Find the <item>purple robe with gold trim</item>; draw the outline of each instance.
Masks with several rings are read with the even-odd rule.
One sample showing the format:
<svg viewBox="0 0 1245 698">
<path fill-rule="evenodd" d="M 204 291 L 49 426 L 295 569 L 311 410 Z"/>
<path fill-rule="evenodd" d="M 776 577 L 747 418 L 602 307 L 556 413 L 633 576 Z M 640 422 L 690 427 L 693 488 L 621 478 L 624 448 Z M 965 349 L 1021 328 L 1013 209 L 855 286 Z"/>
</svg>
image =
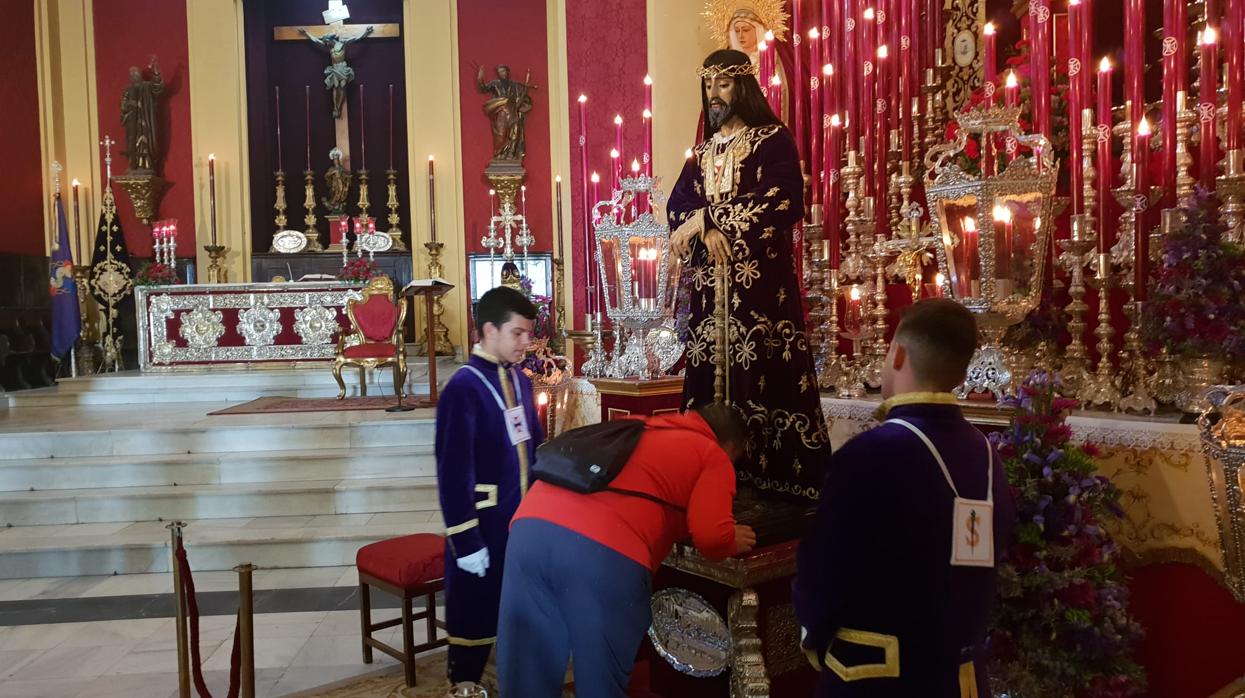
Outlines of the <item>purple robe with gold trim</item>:
<svg viewBox="0 0 1245 698">
<path fill-rule="evenodd" d="M 688 408 L 713 402 L 717 394 L 744 411 L 750 430 L 747 461 L 736 468 L 741 480 L 763 490 L 816 498 L 830 457 L 829 437 L 822 414 L 814 366 L 806 336 L 800 292 L 793 261 L 793 228 L 803 217 L 803 184 L 795 142 L 787 128 L 775 125 L 743 129 L 730 139 L 712 138 L 697 146 L 675 185 L 668 204 L 669 224 L 674 229 L 692 217 L 703 215 L 705 229 L 719 229 L 731 243 L 733 256 L 725 275 L 726 321 L 718 315 L 718 275 L 702 243 L 696 242 L 683 282 L 691 285 L 687 332 L 684 404 Z"/>
</svg>

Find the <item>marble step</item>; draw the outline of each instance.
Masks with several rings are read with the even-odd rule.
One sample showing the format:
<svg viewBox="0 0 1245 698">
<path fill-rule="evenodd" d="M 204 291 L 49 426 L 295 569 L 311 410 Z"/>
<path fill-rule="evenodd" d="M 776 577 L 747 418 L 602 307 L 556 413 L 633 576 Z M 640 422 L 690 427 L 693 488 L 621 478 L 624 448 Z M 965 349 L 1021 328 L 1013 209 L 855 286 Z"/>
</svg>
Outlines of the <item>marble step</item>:
<svg viewBox="0 0 1245 698">
<path fill-rule="evenodd" d="M 434 448 L 428 445 L 352 449 L 334 448 L 307 450 L 238 452 L 199 454 L 161 454 L 142 456 L 121 456 L 0 460 L 0 493 L 36 490 L 48 490 L 287 482 L 314 480 L 391 478 L 435 475 Z"/>
<path fill-rule="evenodd" d="M 272 517 L 226 521 L 191 521 L 185 530 L 185 544 L 193 571 L 228 570 L 244 561 L 266 568 L 331 567 L 353 565 L 358 548 L 380 540 L 415 533 L 442 533 L 444 525 L 438 512 L 423 512 L 327 517 Z M 168 572 L 170 536 L 164 522 L 143 522 L 132 524 L 82 524 L 74 526 L 35 526 L 0 529 L 0 579 L 43 577 L 61 577 Z M 327 525 L 316 525 L 322 519 Z"/>
<path fill-rule="evenodd" d="M 411 511 L 435 511 L 438 507 L 436 478 L 432 476 L 416 477 L 211 485 L 197 485 L 9 492 L 0 494 L 0 524 L 15 526 L 147 521 L 161 519 L 224 519 L 281 515 L 324 515 Z"/>
<path fill-rule="evenodd" d="M 152 426 L 76 431 L 38 431 L 31 429 L 0 433 L 0 461 L 59 458 L 211 453 L 412 446 L 427 446 L 434 441 L 433 410 L 423 409 L 392 418 L 384 412 L 311 413 L 275 415 L 248 415 L 202 418 L 197 421 L 160 426 L 154 423 L 162 417 L 158 410 L 149 413 Z"/>
</svg>

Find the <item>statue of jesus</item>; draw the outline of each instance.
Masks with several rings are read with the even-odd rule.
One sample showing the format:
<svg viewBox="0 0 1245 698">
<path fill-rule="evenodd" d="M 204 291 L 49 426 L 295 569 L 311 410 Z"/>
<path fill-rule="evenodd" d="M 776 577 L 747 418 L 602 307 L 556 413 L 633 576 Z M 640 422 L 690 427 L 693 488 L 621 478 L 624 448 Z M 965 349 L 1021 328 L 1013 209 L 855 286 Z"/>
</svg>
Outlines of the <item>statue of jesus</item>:
<svg viewBox="0 0 1245 698">
<path fill-rule="evenodd" d="M 163 93 L 165 85 L 154 56 L 151 56 L 148 67 L 152 74 L 152 80 L 145 80 L 141 70 L 135 66 L 129 68 L 130 82 L 123 91 L 121 103 L 121 119 L 125 132 L 125 149 L 123 153 L 130 162 L 129 171 L 154 171 L 159 160 L 158 124 L 156 98 Z"/>
<path fill-rule="evenodd" d="M 331 64 L 324 69 L 326 89 L 332 92 L 332 115 L 335 120 L 340 117 L 345 98 L 346 87 L 355 77 L 354 70 L 347 65 L 345 52 L 346 46 L 369 36 L 374 32 L 374 26 L 369 26 L 360 34 L 352 38 L 344 38 L 333 32 L 317 38 L 308 33 L 305 27 L 300 27 L 298 31 L 315 44 L 329 50 Z"/>
<path fill-rule="evenodd" d="M 479 92 L 491 95 L 482 108 L 492 124 L 494 160 L 521 160 L 525 153 L 525 121 L 533 103 L 528 91 L 534 88 L 530 83 L 530 70 L 522 83 L 510 79 L 510 68 L 503 64 L 496 67 L 497 79 L 485 83 L 485 72 L 482 66 L 477 69 L 476 85 Z"/>
</svg>

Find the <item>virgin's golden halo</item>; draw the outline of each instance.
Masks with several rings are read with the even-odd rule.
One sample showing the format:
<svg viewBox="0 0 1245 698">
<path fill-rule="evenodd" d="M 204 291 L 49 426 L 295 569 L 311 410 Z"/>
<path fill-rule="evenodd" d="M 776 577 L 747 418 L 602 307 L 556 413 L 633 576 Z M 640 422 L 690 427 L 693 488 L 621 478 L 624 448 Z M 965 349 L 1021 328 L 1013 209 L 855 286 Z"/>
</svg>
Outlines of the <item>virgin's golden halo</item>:
<svg viewBox="0 0 1245 698">
<path fill-rule="evenodd" d="M 722 46 L 727 46 L 730 23 L 741 17 L 752 19 L 759 22 L 780 40 L 786 35 L 788 15 L 783 8 L 783 0 L 706 0 L 702 15 L 705 19 L 714 40 Z"/>
<path fill-rule="evenodd" d="M 748 64 L 724 66 L 719 64 L 706 67 L 697 68 L 697 75 L 701 78 L 712 78 L 720 76 L 735 77 L 746 75 L 757 75 L 757 67 L 749 62 Z"/>
</svg>

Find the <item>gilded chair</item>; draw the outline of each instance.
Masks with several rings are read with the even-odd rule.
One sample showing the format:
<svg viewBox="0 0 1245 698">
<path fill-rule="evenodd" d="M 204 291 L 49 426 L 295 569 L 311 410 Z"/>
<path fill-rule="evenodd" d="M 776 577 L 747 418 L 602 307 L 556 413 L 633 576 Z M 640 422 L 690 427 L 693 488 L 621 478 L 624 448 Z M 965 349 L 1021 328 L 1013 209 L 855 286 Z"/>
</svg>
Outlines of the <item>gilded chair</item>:
<svg viewBox="0 0 1245 698">
<path fill-rule="evenodd" d="M 384 276 L 372 279 L 361 292 L 361 298 L 348 300 L 345 308 L 351 329 L 341 333 L 333 366 L 333 375 L 339 387 L 338 400 L 345 398 L 346 389 L 341 370 L 346 366 L 358 367 L 360 374 L 360 394 L 366 396 L 366 371 L 388 365 L 393 366 L 395 392 L 401 391 L 407 373 L 403 327 L 407 305 L 399 298 L 395 303 L 393 282 Z"/>
</svg>

